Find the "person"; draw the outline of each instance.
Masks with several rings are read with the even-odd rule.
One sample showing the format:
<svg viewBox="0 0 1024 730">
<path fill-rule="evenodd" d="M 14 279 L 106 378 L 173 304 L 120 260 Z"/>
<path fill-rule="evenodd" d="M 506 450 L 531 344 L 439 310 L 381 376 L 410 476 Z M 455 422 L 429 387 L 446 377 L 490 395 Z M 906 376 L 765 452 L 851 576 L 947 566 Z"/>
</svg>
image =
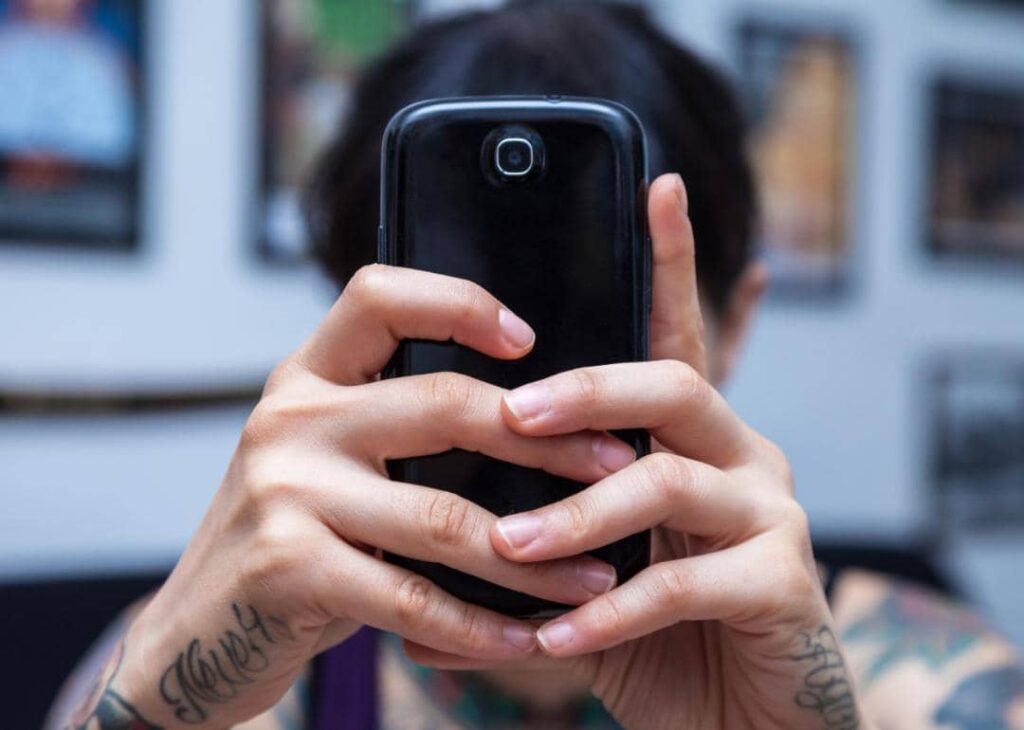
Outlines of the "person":
<svg viewBox="0 0 1024 730">
<path fill-rule="evenodd" d="M 533 0 L 424 25 L 364 72 L 340 137 L 326 152 L 309 190 L 308 211 L 319 259 L 343 291 L 317 330 L 272 372 L 206 516 L 165 584 L 111 629 L 71 679 L 51 715 L 51 727 L 421 728 L 520 727 L 734 728 L 1003 727 L 1022 723 L 1023 682 L 1013 650 L 956 600 L 866 572 L 835 574 L 830 606 L 784 452 L 736 416 L 717 389 L 732 369 L 766 280 L 750 249 L 755 195 L 744 154 L 742 118 L 726 82 L 709 66 L 667 38 L 635 7 L 587 2 L 544 3 Z M 403 338 L 451 340 L 495 358 L 518 359 L 534 345 L 531 327 L 472 282 L 373 264 L 380 136 L 389 117 L 407 103 L 432 96 L 549 92 L 610 98 L 636 110 L 649 135 L 652 171 L 647 208 L 654 260 L 650 360 L 564 372 L 510 392 L 450 373 L 382 380 L 377 376 Z M 579 479 L 590 486 L 557 504 L 501 519 L 447 492 L 387 480 L 386 460 L 453 449 L 467 449 Z M 501 585 L 574 605 L 568 613 L 538 625 L 462 603 L 422 578 L 380 559 L 381 549 L 446 564 Z M 625 583 L 586 551 L 647 527 L 655 530 L 652 565 Z M 606 432 L 623 427 L 648 428 L 658 448 L 640 460 Z"/>
</svg>

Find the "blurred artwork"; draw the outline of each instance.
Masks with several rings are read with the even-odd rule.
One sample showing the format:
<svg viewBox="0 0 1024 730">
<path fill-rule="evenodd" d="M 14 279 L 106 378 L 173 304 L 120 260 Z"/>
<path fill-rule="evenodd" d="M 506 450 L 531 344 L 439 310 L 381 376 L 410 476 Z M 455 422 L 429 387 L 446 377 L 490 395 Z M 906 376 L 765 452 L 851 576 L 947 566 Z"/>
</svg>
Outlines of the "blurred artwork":
<svg viewBox="0 0 1024 730">
<path fill-rule="evenodd" d="M 0 240 L 18 242 L 47 242 L 94 248 L 131 247 L 136 240 L 141 101 L 141 16 L 143 4 L 140 0 L 0 0 Z"/>
<path fill-rule="evenodd" d="M 413 14 L 413 0 L 264 0 L 264 199 L 260 247 L 265 258 L 272 261 L 296 261 L 306 257 L 308 245 L 299 203 L 299 194 L 317 156 L 338 130 L 338 119 L 343 115 L 350 90 L 361 62 L 381 51 L 408 26 Z"/>
<path fill-rule="evenodd" d="M 934 90 L 934 120 L 930 231 L 930 244 L 935 253 L 1024 258 L 1024 85 L 1014 88 L 945 80 L 938 83 Z"/>
<path fill-rule="evenodd" d="M 1024 0 L 951 0 L 951 1 L 964 6 L 990 6 L 998 8 L 1016 9 L 1024 9 Z"/>
<path fill-rule="evenodd" d="M 852 148 L 856 90 L 853 53 L 848 43 L 833 33 L 749 23 L 741 27 L 741 71 L 752 120 L 751 153 L 760 196 L 761 252 L 771 272 L 774 291 L 820 294 L 836 293 L 846 276 L 851 247 L 848 222 L 852 184 Z"/>
<path fill-rule="evenodd" d="M 1024 527 L 1024 357 L 994 353 L 948 358 L 937 367 L 931 379 L 933 467 L 941 526 L 984 531 Z"/>
</svg>

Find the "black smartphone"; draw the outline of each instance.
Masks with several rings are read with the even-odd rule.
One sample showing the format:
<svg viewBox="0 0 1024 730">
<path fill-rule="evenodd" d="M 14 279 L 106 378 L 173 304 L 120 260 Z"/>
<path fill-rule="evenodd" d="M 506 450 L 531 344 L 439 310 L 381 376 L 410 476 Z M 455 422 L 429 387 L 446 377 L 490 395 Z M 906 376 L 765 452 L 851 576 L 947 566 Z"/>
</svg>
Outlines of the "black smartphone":
<svg viewBox="0 0 1024 730">
<path fill-rule="evenodd" d="M 536 344 L 528 356 L 516 361 L 494 360 L 454 343 L 404 341 L 383 375 L 391 377 L 442 371 L 459 372 L 508 389 L 566 370 L 591 365 L 646 359 L 650 285 L 650 249 L 646 231 L 646 156 L 643 129 L 637 117 L 623 106 L 604 100 L 548 96 L 459 98 L 420 102 L 395 114 L 385 133 L 382 152 L 382 196 L 379 261 L 464 278 L 482 285 L 536 330 Z M 583 488 L 580 483 L 457 449 L 440 455 L 392 461 L 388 466 L 392 478 L 452 491 L 501 516 L 549 504 Z M 386 555 L 388 560 L 416 571 L 459 598 L 518 617 L 547 617 L 563 612 L 568 607 L 504 588 L 439 564 Z M 647 530 L 592 552 L 615 567 L 622 583 L 649 563 L 650 534 Z M 641 430 L 616 433 L 643 455 L 649 451 L 649 434 Z"/>
</svg>

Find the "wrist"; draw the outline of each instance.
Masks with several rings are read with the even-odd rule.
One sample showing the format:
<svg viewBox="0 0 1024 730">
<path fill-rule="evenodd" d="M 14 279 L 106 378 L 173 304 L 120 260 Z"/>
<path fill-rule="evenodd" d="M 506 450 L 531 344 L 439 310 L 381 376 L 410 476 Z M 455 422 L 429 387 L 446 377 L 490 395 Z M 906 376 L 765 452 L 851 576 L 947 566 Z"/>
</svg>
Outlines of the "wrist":
<svg viewBox="0 0 1024 730">
<path fill-rule="evenodd" d="M 178 653 L 177 645 L 182 642 L 174 635 L 173 622 L 154 617 L 152 602 L 133 622 L 112 658 L 113 669 L 98 702 L 98 708 L 107 712 L 111 717 L 124 718 L 126 727 L 137 727 L 149 730 L 177 730 L 194 726 L 200 721 L 204 730 L 217 730 L 229 728 L 235 721 L 212 716 L 192 719 L 177 714 L 165 698 L 162 691 L 163 679 L 170 663 L 169 657 Z M 122 727 L 115 723 L 112 727 Z"/>
<path fill-rule="evenodd" d="M 147 688 L 147 682 L 140 681 L 139 662 L 128 649 L 126 638 L 121 636 L 110 652 L 104 665 L 91 681 L 92 689 L 82 701 L 55 726 L 63 729 L 85 727 L 112 730 L 119 728 L 137 728 L 141 730 L 174 730 L 181 726 L 175 718 L 171 717 L 160 707 L 158 695 Z"/>
<path fill-rule="evenodd" d="M 201 726 L 205 730 L 228 728 L 261 714 L 281 697 L 308 660 L 308 646 L 297 638 L 283 617 L 259 609 L 248 603 L 212 603 L 196 613 L 180 611 L 181 601 L 158 595 L 127 631 L 119 668 L 110 689 L 137 713 L 141 727 L 158 727 L 164 730 Z"/>
</svg>

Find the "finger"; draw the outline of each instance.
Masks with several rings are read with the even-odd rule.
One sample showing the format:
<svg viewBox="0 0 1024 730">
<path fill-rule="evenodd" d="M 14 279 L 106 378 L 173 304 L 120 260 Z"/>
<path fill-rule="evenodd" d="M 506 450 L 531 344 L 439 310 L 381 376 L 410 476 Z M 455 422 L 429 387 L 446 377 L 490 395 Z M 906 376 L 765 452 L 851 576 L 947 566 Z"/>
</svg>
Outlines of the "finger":
<svg viewBox="0 0 1024 730">
<path fill-rule="evenodd" d="M 346 447 L 371 455 L 379 466 L 386 460 L 437 454 L 456 449 L 482 453 L 500 460 L 542 470 L 578 481 L 591 483 L 633 462 L 636 454 L 630 446 L 604 432 L 585 431 L 543 439 L 527 437 L 510 430 L 503 421 L 500 411 L 504 389 L 455 373 L 438 373 L 401 378 L 370 384 L 362 388 L 337 393 L 338 405 L 331 409 L 338 421 L 338 431 L 347 429 L 351 412 L 360 413 L 358 431 L 346 434 Z"/>
<path fill-rule="evenodd" d="M 402 339 L 451 340 L 496 358 L 513 359 L 525 355 L 533 347 L 534 333 L 529 326 L 478 285 L 465 280 L 416 270 L 375 264 L 361 268 L 348 284 L 317 330 L 300 349 L 298 357 L 311 371 L 324 378 L 340 384 L 357 384 L 371 381 L 380 373 Z"/>
<path fill-rule="evenodd" d="M 440 651 L 406 639 L 402 643 L 404 652 L 410 660 L 422 665 L 439 669 L 459 671 L 472 670 L 559 671 L 563 676 L 568 672 L 586 672 L 586 668 L 580 665 L 592 662 L 596 657 L 574 657 L 563 659 L 557 659 L 538 652 L 504 661 L 483 660 Z"/>
<path fill-rule="evenodd" d="M 547 560 L 583 553 L 658 525 L 671 530 L 733 542 L 748 538 L 757 520 L 756 492 L 738 490 L 727 474 L 705 464 L 663 452 L 646 456 L 633 465 L 565 499 L 535 510 L 501 518 L 493 526 L 490 537 L 495 550 L 510 560 L 523 561 Z"/>
<path fill-rule="evenodd" d="M 519 433 L 536 436 L 570 433 L 586 429 L 606 430 L 645 427 L 662 444 L 674 452 L 721 467 L 736 463 L 752 453 L 757 442 L 754 434 L 732 411 L 722 397 L 690 366 L 673 359 L 640 363 L 622 363 L 577 369 L 520 387 L 505 395 L 503 405 L 504 420 Z"/>
<path fill-rule="evenodd" d="M 315 588 L 317 602 L 333 615 L 350 617 L 361 623 L 392 632 L 438 650 L 474 658 L 500 661 L 528 655 L 535 647 L 533 627 L 528 624 L 458 600 L 423 577 L 346 546 L 335 544 L 318 567 L 322 580 Z"/>
<path fill-rule="evenodd" d="M 652 246 L 652 305 L 650 319 L 650 350 L 652 359 L 673 359 L 688 363 L 704 376 L 707 372 L 702 312 L 699 299 L 696 274 L 694 235 L 687 212 L 687 197 L 682 178 L 676 174 L 666 174 L 656 179 L 650 187 L 648 201 L 648 215 Z"/>
<path fill-rule="evenodd" d="M 808 577 L 801 586 L 797 584 L 802 572 L 767 561 L 757 539 L 728 550 L 652 565 L 623 585 L 542 626 L 538 631 L 538 641 L 545 653 L 559 658 L 603 650 L 680 622 L 716 620 L 731 624 L 758 625 L 759 615 L 779 621 L 788 609 L 816 591 Z"/>
<path fill-rule="evenodd" d="M 352 541 L 369 545 L 409 558 L 439 563 L 505 587 L 559 603 L 576 605 L 610 589 L 615 584 L 615 570 L 608 564 L 589 555 L 531 564 L 516 564 L 501 557 L 492 546 L 488 536 L 496 516 L 472 502 L 448 491 L 370 477 L 371 482 L 321 492 L 316 500 L 319 517 L 337 533 Z M 358 496 L 347 492 L 358 488 Z"/>
</svg>

